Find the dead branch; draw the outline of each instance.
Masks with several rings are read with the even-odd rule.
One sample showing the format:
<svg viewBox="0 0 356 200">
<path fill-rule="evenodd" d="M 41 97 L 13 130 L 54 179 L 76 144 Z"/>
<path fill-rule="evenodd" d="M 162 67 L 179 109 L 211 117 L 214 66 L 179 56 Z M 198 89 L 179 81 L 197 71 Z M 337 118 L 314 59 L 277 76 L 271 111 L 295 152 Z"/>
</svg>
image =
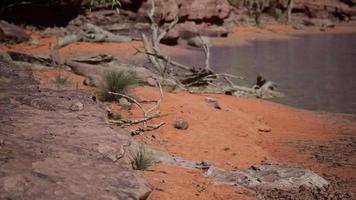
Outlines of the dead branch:
<svg viewBox="0 0 356 200">
<path fill-rule="evenodd" d="M 125 119 L 119 120 L 110 120 L 110 122 L 123 126 L 129 126 L 135 124 L 143 123 L 143 127 L 142 130 L 145 130 L 149 128 L 148 124 L 146 123 L 150 120 L 161 116 L 158 111 L 159 108 L 162 100 L 163 98 L 164 97 L 162 88 L 160 82 L 157 80 L 156 82 L 160 92 L 160 96 L 159 100 L 157 100 L 155 105 L 152 107 L 146 110 L 136 99 L 127 95 L 119 93 L 109 92 L 109 94 L 121 97 L 126 98 L 133 102 L 134 103 L 140 108 L 143 113 L 143 119 L 133 120 L 123 120 Z M 154 111 L 157 110 L 156 114 L 150 116 L 148 115 Z"/>
<path fill-rule="evenodd" d="M 205 56 L 205 67 L 206 69 L 210 69 L 210 49 L 209 45 L 205 42 L 201 36 L 199 34 L 199 38 L 201 41 Z"/>
<path fill-rule="evenodd" d="M 163 122 L 157 125 L 151 125 L 146 128 L 139 128 L 131 130 L 130 132 L 132 136 L 137 135 L 139 135 L 145 132 L 152 131 L 157 129 L 166 124 Z"/>
<path fill-rule="evenodd" d="M 128 36 L 115 34 L 112 33 L 103 29 L 102 28 L 90 23 L 86 23 L 86 24 L 82 26 L 82 33 L 76 34 L 71 34 L 58 39 L 57 43 L 54 46 L 55 49 L 59 49 L 73 43 L 80 42 L 128 42 L 132 40 L 132 38 Z"/>
<path fill-rule="evenodd" d="M 169 56 L 163 56 L 165 55 L 155 53 L 146 49 L 146 45 L 144 44 L 145 51 L 141 50 L 137 48 L 136 47 L 136 51 L 139 53 L 147 54 L 150 60 L 152 59 L 154 60 L 150 62 L 155 65 L 157 58 L 158 60 L 162 60 L 166 63 L 170 63 L 169 64 L 175 67 L 177 67 L 181 69 L 187 71 L 191 71 L 196 69 L 194 67 L 190 67 L 175 61 L 171 60 Z M 144 37 L 146 37 L 145 35 Z"/>
<path fill-rule="evenodd" d="M 146 110 L 144 108 L 137 100 L 132 97 L 128 96 L 124 94 L 111 92 L 108 92 L 109 94 L 117 96 L 126 98 L 133 102 L 134 103 L 142 110 L 144 117 L 143 125 L 146 129 L 147 125 L 147 120 L 148 114 Z"/>
<path fill-rule="evenodd" d="M 32 63 L 37 63 L 45 66 L 49 66 L 49 67 L 53 66 L 53 59 L 49 57 L 45 57 L 37 56 L 32 55 L 18 52 L 9 51 L 7 52 L 11 59 L 11 60 L 16 61 Z"/>
<path fill-rule="evenodd" d="M 156 115 L 149 116 L 145 119 L 146 118 L 136 119 L 127 119 L 113 120 L 109 120 L 110 123 L 116 124 L 120 126 L 124 126 L 128 125 L 129 126 L 137 124 L 142 123 L 145 121 L 147 122 L 153 119 L 159 118 L 162 117 L 168 116 L 168 114 L 162 114 L 164 115 L 158 114 L 154 114 Z"/>
</svg>

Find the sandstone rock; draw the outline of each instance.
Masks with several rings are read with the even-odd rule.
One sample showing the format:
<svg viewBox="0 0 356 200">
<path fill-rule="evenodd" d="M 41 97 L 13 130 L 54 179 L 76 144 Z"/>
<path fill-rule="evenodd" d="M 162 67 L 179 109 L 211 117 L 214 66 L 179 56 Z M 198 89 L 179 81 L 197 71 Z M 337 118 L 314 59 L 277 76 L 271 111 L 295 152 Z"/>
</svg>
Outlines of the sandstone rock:
<svg viewBox="0 0 356 200">
<path fill-rule="evenodd" d="M 72 104 L 70 108 L 70 110 L 75 111 L 80 111 L 84 109 L 84 107 L 83 103 L 79 102 L 75 102 L 77 103 Z"/>
<path fill-rule="evenodd" d="M 205 36 L 214 37 L 225 37 L 227 36 L 229 32 L 225 27 L 213 25 L 211 25 L 201 29 L 200 34 Z"/>
<path fill-rule="evenodd" d="M 202 20 L 211 19 L 220 20 L 228 17 L 230 13 L 231 9 L 229 2 L 226 0 L 181 0 L 180 3 L 181 7 L 179 12 L 180 16 L 185 16 L 189 20 Z"/>
<path fill-rule="evenodd" d="M 225 28 L 221 26 L 213 25 L 205 23 L 202 23 L 198 24 L 192 21 L 188 21 L 183 23 L 177 24 L 175 28 L 170 31 L 178 32 L 179 33 L 179 37 L 186 40 L 200 35 L 202 36 L 213 37 L 224 37 L 228 35 L 228 30 Z"/>
<path fill-rule="evenodd" d="M 178 119 L 174 122 L 173 127 L 177 129 L 184 130 L 188 129 L 189 126 L 187 121 L 186 121 L 182 119 Z"/>
<path fill-rule="evenodd" d="M 334 24 L 331 20 L 327 19 L 306 19 L 302 21 L 305 26 L 316 26 L 322 28 L 334 28 L 335 26 L 335 22 Z"/>
<path fill-rule="evenodd" d="M 9 41 L 22 42 L 29 41 L 31 38 L 26 32 L 19 27 L 15 25 L 9 23 L 3 20 L 1 20 L 0 23 L 0 41 Z"/>
<path fill-rule="evenodd" d="M 99 146 L 97 148 L 98 152 L 102 154 L 104 157 L 108 158 L 114 162 L 123 157 L 125 153 L 122 144 L 119 148 L 118 146 L 115 147 L 108 144 L 99 144 Z"/>
<path fill-rule="evenodd" d="M 106 123 L 106 113 L 102 104 L 93 102 L 90 98 L 90 94 L 82 91 L 61 91 L 49 89 L 41 92 L 26 87 L 34 83 L 30 78 L 29 72 L 23 69 L 6 66 L 1 62 L 0 67 L 0 74 L 11 78 L 11 82 L 0 85 L 5 88 L 0 91 L 0 95 L 15 99 L 26 105 L 34 99 L 39 98 L 44 102 L 51 102 L 57 108 L 55 112 L 33 106 L 28 106 L 24 109 L 10 101 L 0 101 L 2 119 L 13 118 L 24 124 L 14 124 L 9 120 L 3 120 L 0 129 L 1 137 L 6 138 L 6 145 L 1 147 L 0 155 L 1 159 L 0 186 L 0 199 L 47 199 L 56 200 L 65 199 L 69 200 L 82 199 L 146 199 L 152 190 L 142 173 L 132 170 L 129 162 L 123 162 L 125 158 L 112 162 L 121 156 L 121 146 L 129 143 L 123 132 L 111 129 Z M 80 119 L 77 112 L 67 112 L 73 102 L 81 102 L 85 105 L 85 109 L 81 111 Z M 74 100 L 69 102 L 68 98 Z"/>
<path fill-rule="evenodd" d="M 337 0 L 314 1 L 297 0 L 295 0 L 294 5 L 294 9 L 297 10 L 301 10 L 305 12 L 309 17 L 316 18 L 323 18 L 323 19 L 336 16 L 343 18 L 343 15 L 348 16 L 354 16 L 356 13 L 356 8 L 350 6 L 346 4 L 341 1 Z M 288 0 L 283 0 L 285 6 L 287 1 Z"/>
<path fill-rule="evenodd" d="M 229 16 L 231 8 L 227 0 L 155 0 L 156 10 L 156 17 L 162 19 L 162 21 L 172 21 L 178 14 L 180 18 L 184 18 L 188 20 L 207 21 L 220 21 Z M 133 9 L 137 9 L 138 15 L 142 18 L 146 16 L 148 11 L 151 7 L 150 1 L 136 0 L 138 1 L 128 0 L 123 0 L 123 8 Z"/>
</svg>

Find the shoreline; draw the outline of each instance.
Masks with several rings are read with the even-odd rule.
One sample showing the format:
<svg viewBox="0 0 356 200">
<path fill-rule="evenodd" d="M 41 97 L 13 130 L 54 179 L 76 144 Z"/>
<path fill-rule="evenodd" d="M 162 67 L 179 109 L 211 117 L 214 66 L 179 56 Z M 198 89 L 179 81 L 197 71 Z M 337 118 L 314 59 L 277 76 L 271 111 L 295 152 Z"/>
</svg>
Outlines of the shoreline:
<svg viewBox="0 0 356 200">
<path fill-rule="evenodd" d="M 300 109 L 260 99 L 237 97 L 215 94 L 191 94 L 183 91 L 175 93 L 164 90 L 164 96 L 159 111 L 167 116 L 151 120 L 149 124 L 158 124 L 165 121 L 164 126 L 154 131 L 146 132 L 142 135 L 133 136 L 136 140 L 163 151 L 189 159 L 205 161 L 227 170 L 246 169 L 261 162 L 287 166 L 295 166 L 308 168 L 330 180 L 335 176 L 347 183 L 342 190 L 355 192 L 350 177 L 356 176 L 353 166 L 352 153 L 345 154 L 351 159 L 345 164 L 337 164 L 344 154 L 339 152 L 338 148 L 345 146 L 344 152 L 352 152 L 352 143 L 356 129 L 356 115 L 327 113 Z M 248 190 L 239 186 L 215 185 L 198 170 L 187 169 L 166 165 L 158 164 L 150 170 L 143 172 L 155 189 L 150 196 L 150 200 L 168 199 L 179 200 L 181 196 L 190 199 L 220 199 L 236 198 L 246 200 L 256 199 L 254 195 Z M 159 98 L 159 89 L 151 87 L 141 86 L 130 89 L 130 94 L 138 98 L 151 100 Z M 122 110 L 117 102 L 105 103 L 125 118 L 130 119 L 142 118 L 142 114 L 136 105 L 129 111 Z M 54 86 L 50 79 L 56 74 L 46 73 L 39 70 L 34 73 L 37 80 L 42 77 L 40 83 L 43 88 Z M 173 128 L 172 123 L 179 118 L 187 120 L 190 127 L 186 130 L 180 130 Z M 206 97 L 215 98 L 219 103 L 222 109 L 215 109 L 204 102 Z M 72 84 L 64 89 L 75 90 L 79 87 L 75 80 L 81 82 L 83 78 L 72 74 Z M 79 89 L 93 93 L 94 88 L 86 88 L 80 84 Z M 126 134 L 139 125 L 126 128 Z M 324 152 L 318 148 L 323 145 L 329 150 Z M 143 107 L 150 108 L 151 104 L 146 103 Z"/>
<path fill-rule="evenodd" d="M 296 108 L 255 98 L 246 98 L 212 94 L 192 94 L 185 92 L 174 92 L 165 91 L 163 101 L 158 111 L 169 115 L 149 122 L 156 125 L 163 121 L 167 123 L 159 129 L 136 136 L 135 139 L 151 146 L 188 159 L 206 161 L 224 169 L 245 169 L 262 162 L 282 165 L 303 167 L 314 171 L 338 186 L 338 190 L 356 192 L 353 178 L 356 174 L 355 168 L 356 164 L 353 154 L 356 128 L 356 120 L 355 115 L 319 112 Z M 252 192 L 239 186 L 215 185 L 199 171 L 158 164 L 149 171 L 142 172 L 154 188 L 149 200 L 168 199 L 178 200 L 182 198 L 208 200 L 219 199 L 257 199 Z M 122 44 L 93 44 L 83 43 L 71 45 L 60 50 L 59 55 L 64 57 L 76 55 L 80 56 L 101 53 L 112 53 L 122 61 L 126 59 L 134 60 L 138 57 L 131 57 L 135 50 L 131 46 L 140 47 L 140 41 Z M 244 45 L 256 40 L 291 39 L 290 29 L 273 25 L 271 29 L 257 29 L 253 28 L 241 29 L 227 38 L 217 38 L 212 41 L 216 45 L 223 44 Z M 33 74 L 40 83 L 41 88 L 54 87 L 53 80 L 60 70 L 46 69 L 36 70 Z M 92 94 L 95 89 L 82 85 L 84 77 L 65 71 L 66 75 L 70 78 L 71 84 L 57 90 L 84 90 Z M 38 47 L 26 48 L 26 44 L 10 46 L 9 50 L 22 50 L 27 53 L 49 53 L 47 47 L 53 38 L 41 41 Z M 159 89 L 150 87 L 134 87 L 131 93 L 143 99 L 157 99 L 159 95 Z M 142 112 L 135 106 L 129 111 L 123 110 L 117 102 L 107 103 L 124 117 L 130 119 L 142 118 Z M 188 55 L 192 50 L 179 47 L 170 47 L 164 45 L 162 49 L 170 55 Z M 176 130 L 172 125 L 177 118 L 183 118 L 190 124 L 187 130 Z M 208 105 L 204 99 L 210 97 L 218 101 L 222 109 L 216 109 Z M 124 134 L 128 134 L 133 127 L 128 127 Z M 348 30 L 356 34 L 355 26 Z M 1 47 L 0 52 L 7 49 Z M 334 31 L 342 34 L 341 30 Z"/>
</svg>

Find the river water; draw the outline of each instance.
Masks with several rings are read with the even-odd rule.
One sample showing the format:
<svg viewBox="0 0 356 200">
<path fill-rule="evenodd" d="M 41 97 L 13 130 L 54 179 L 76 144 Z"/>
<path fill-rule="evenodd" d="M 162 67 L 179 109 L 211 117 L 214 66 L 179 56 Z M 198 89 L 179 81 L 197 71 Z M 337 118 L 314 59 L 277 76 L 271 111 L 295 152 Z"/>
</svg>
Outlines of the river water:
<svg viewBox="0 0 356 200">
<path fill-rule="evenodd" d="M 286 97 L 272 100 L 273 101 L 292 106 L 306 109 L 331 112 L 350 113 L 356 113 L 356 34 L 321 34 L 319 35 L 309 35 L 301 36 L 295 39 L 272 41 L 260 41 L 252 42 L 251 45 L 228 47 L 213 47 L 211 50 L 211 65 L 214 66 L 216 71 L 225 72 L 241 76 L 246 80 L 236 82 L 245 85 L 253 85 L 258 74 L 262 74 L 266 79 L 271 80 L 277 83 L 280 91 L 286 94 Z M 181 61 L 191 64 L 200 64 L 204 63 L 204 57 L 199 49 L 191 56 L 177 58 Z"/>
</svg>

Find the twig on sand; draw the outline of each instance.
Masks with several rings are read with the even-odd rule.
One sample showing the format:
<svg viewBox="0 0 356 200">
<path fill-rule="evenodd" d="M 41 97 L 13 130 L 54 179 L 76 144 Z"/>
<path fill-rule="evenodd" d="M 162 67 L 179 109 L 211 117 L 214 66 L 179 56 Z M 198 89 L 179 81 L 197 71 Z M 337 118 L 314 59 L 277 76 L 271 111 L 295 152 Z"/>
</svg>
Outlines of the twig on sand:
<svg viewBox="0 0 356 200">
<path fill-rule="evenodd" d="M 147 124 L 149 120 L 160 117 L 164 116 L 165 115 L 160 115 L 158 110 L 162 101 L 164 96 L 163 92 L 162 87 L 159 81 L 157 79 L 157 86 L 159 89 L 160 94 L 160 98 L 156 101 L 154 106 L 148 109 L 145 109 L 136 99 L 125 94 L 112 92 L 109 92 L 109 94 L 125 98 L 136 104 L 143 113 L 143 117 L 142 119 L 130 120 L 126 119 L 116 120 L 110 120 L 109 122 L 117 124 L 121 126 L 125 126 L 125 127 L 136 124 L 143 123 L 143 128 L 137 130 L 142 130 L 141 134 L 142 133 L 146 131 L 153 130 L 157 129 L 163 125 L 165 124 L 160 122 L 159 126 L 155 126 L 149 125 Z M 150 116 L 150 112 L 151 113 L 157 109 L 156 113 Z"/>
</svg>

